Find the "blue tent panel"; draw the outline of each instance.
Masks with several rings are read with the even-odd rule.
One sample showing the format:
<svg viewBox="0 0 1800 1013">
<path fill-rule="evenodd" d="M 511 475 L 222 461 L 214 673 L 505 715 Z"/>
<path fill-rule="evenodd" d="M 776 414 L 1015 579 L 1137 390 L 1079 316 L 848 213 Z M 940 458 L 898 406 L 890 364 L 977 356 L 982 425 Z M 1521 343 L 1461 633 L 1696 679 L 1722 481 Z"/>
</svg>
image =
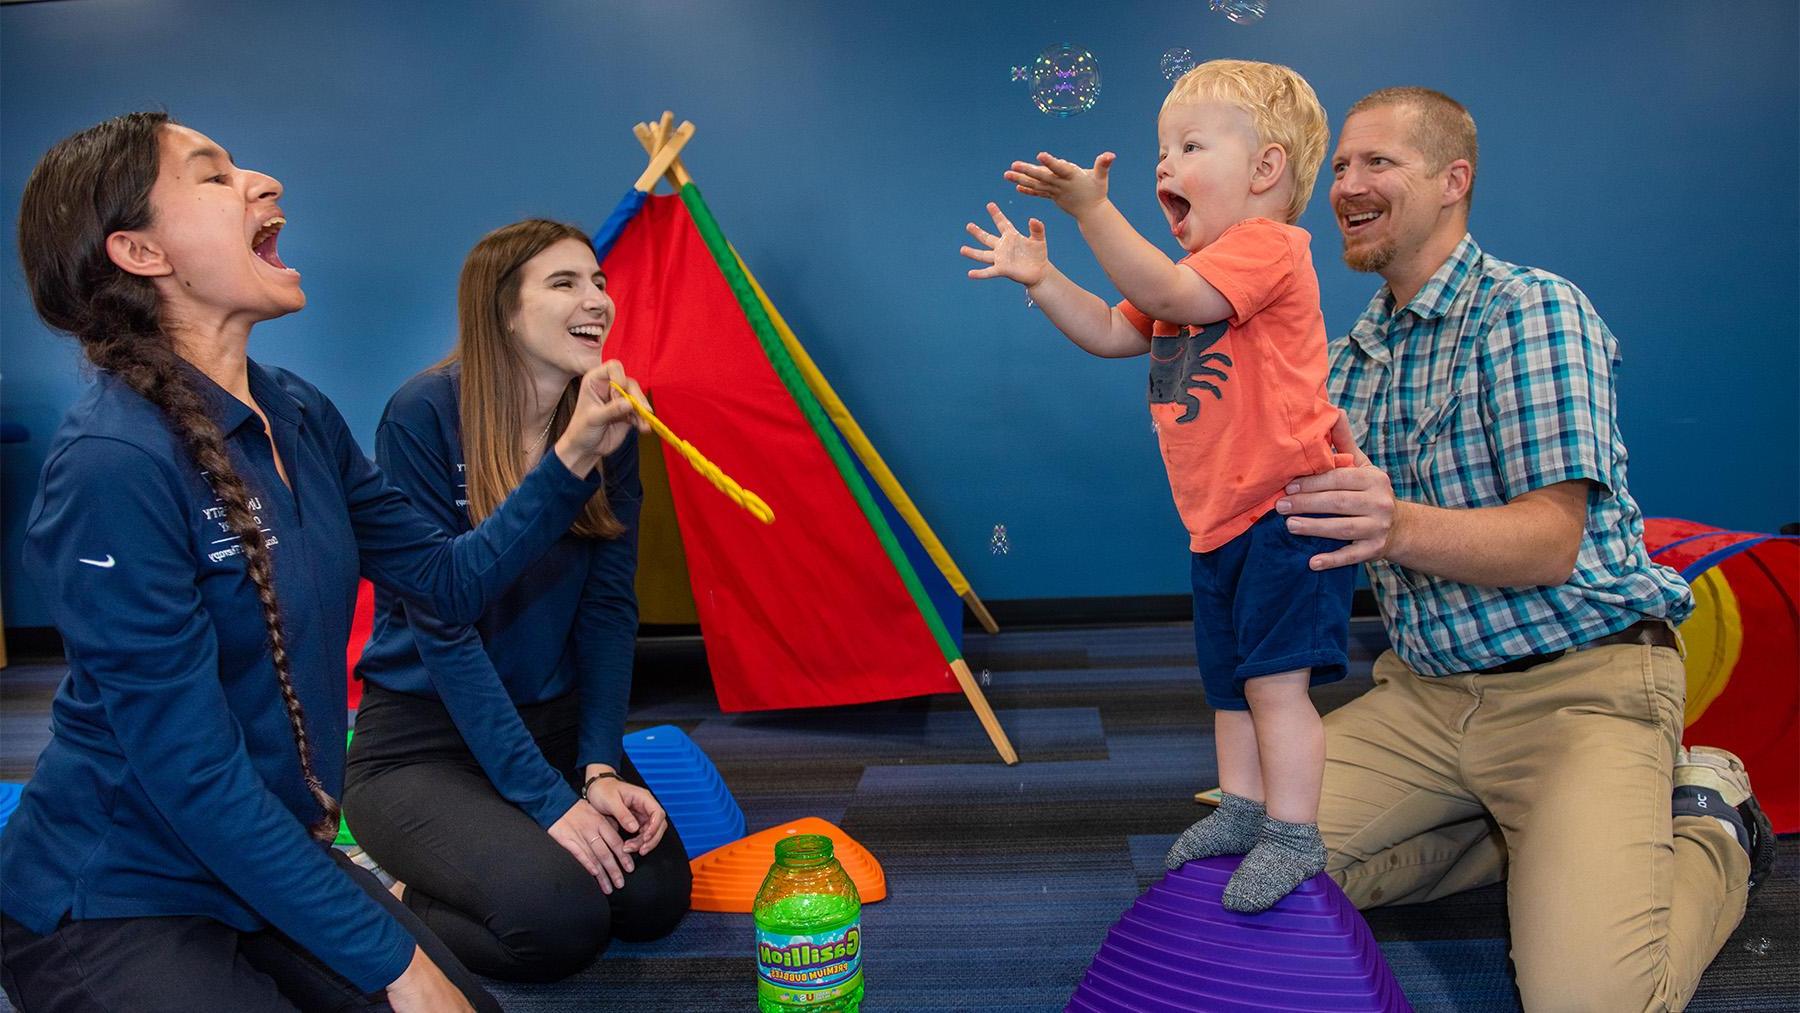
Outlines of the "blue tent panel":
<svg viewBox="0 0 1800 1013">
<path fill-rule="evenodd" d="M 628 191 L 598 230 L 594 232 L 592 241 L 596 259 L 603 262 L 628 223 L 643 207 L 649 196 L 646 192 L 633 189 Z"/>
</svg>

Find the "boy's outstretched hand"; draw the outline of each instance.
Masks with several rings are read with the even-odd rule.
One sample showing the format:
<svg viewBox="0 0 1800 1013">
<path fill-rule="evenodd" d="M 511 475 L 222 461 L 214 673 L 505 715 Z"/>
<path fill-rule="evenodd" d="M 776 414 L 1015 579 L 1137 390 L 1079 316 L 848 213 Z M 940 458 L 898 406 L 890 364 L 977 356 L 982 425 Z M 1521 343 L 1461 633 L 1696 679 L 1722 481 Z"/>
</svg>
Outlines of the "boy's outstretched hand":
<svg viewBox="0 0 1800 1013">
<path fill-rule="evenodd" d="M 1116 157 L 1111 151 L 1098 155 L 1090 169 L 1040 151 L 1036 164 L 1020 161 L 1014 162 L 1004 178 L 1014 183 L 1019 192 L 1025 195 L 1050 198 L 1064 212 L 1078 218 L 1107 200 L 1109 170 Z"/>
<path fill-rule="evenodd" d="M 966 227 L 968 232 L 988 248 L 983 250 L 964 246 L 959 249 L 962 256 L 991 266 L 969 270 L 968 276 L 973 279 L 1000 277 L 1008 278 L 1030 288 L 1044 280 L 1049 270 L 1044 224 L 1034 217 L 1028 221 L 1029 235 L 1020 233 L 994 202 L 986 205 L 999 235 L 989 233 L 971 221 Z"/>
</svg>

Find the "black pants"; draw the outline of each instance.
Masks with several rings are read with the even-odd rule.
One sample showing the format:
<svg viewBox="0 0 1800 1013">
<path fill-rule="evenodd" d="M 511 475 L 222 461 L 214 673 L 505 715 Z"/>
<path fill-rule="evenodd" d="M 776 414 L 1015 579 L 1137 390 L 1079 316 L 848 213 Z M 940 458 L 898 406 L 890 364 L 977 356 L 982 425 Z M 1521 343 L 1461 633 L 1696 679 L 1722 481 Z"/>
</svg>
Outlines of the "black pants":
<svg viewBox="0 0 1800 1013">
<path fill-rule="evenodd" d="M 47 936 L 37 936 L 9 917 L 0 914 L 0 981 L 18 1013 L 89 1013 L 93 1011 L 262 1013 L 391 1010 L 381 994 L 365 995 L 295 941 L 272 928 L 246 933 L 201 916 L 66 920 Z M 345 872 L 405 926 L 417 942 L 478 1011 L 501 1011 L 500 1005 L 436 937 L 370 874 L 332 851 Z"/>
<path fill-rule="evenodd" d="M 648 941 L 670 933 L 689 906 L 692 874 L 682 845 L 672 825 L 651 854 L 637 856 L 623 888 L 606 895 L 588 872 L 532 818 L 501 796 L 476 762 L 440 701 L 396 693 L 368 684 L 359 711 L 348 761 L 345 816 L 360 845 L 387 871 L 406 884 L 403 901 L 471 970 L 495 978 L 520 981 L 553 981 L 582 969 L 601 953 L 612 938 Z M 579 720 L 577 699 L 572 695 L 520 709 L 521 717 L 548 761 L 576 787 Z M 619 771 L 626 780 L 644 785 L 628 758 Z"/>
</svg>

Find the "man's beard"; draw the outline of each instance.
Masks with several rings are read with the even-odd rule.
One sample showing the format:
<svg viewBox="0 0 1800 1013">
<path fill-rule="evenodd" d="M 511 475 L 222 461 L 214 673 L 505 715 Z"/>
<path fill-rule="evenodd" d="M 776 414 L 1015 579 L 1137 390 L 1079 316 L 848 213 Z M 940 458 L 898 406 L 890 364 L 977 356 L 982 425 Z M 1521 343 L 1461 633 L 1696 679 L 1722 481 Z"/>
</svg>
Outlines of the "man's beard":
<svg viewBox="0 0 1800 1013">
<path fill-rule="evenodd" d="M 1356 271 L 1366 273 L 1379 273 L 1392 263 L 1397 253 L 1397 244 L 1390 239 L 1384 242 L 1362 245 L 1353 251 L 1350 245 L 1346 242 L 1343 249 L 1343 259 L 1347 266 Z"/>
</svg>

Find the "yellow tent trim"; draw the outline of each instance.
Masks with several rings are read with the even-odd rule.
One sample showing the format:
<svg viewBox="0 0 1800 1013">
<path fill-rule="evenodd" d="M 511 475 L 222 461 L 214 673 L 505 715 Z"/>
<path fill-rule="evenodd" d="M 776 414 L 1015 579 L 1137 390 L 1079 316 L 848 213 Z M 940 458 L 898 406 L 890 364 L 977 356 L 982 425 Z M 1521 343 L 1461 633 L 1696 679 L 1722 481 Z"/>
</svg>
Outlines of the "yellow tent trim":
<svg viewBox="0 0 1800 1013">
<path fill-rule="evenodd" d="M 985 627 L 995 629 L 985 610 L 974 597 L 971 586 L 861 428 L 816 366 L 734 248 L 733 253 L 757 297 L 770 318 L 781 340 L 809 386 L 829 416 L 913 532 L 956 593 L 968 600 Z"/>
<path fill-rule="evenodd" d="M 1743 622 L 1737 598 L 1721 571 L 1716 567 L 1703 573 L 1691 583 L 1696 605 L 1694 613 L 1679 627 L 1686 650 L 1687 691 L 1683 727 L 1693 724 L 1724 691 L 1739 660 L 1743 643 Z"/>
</svg>

